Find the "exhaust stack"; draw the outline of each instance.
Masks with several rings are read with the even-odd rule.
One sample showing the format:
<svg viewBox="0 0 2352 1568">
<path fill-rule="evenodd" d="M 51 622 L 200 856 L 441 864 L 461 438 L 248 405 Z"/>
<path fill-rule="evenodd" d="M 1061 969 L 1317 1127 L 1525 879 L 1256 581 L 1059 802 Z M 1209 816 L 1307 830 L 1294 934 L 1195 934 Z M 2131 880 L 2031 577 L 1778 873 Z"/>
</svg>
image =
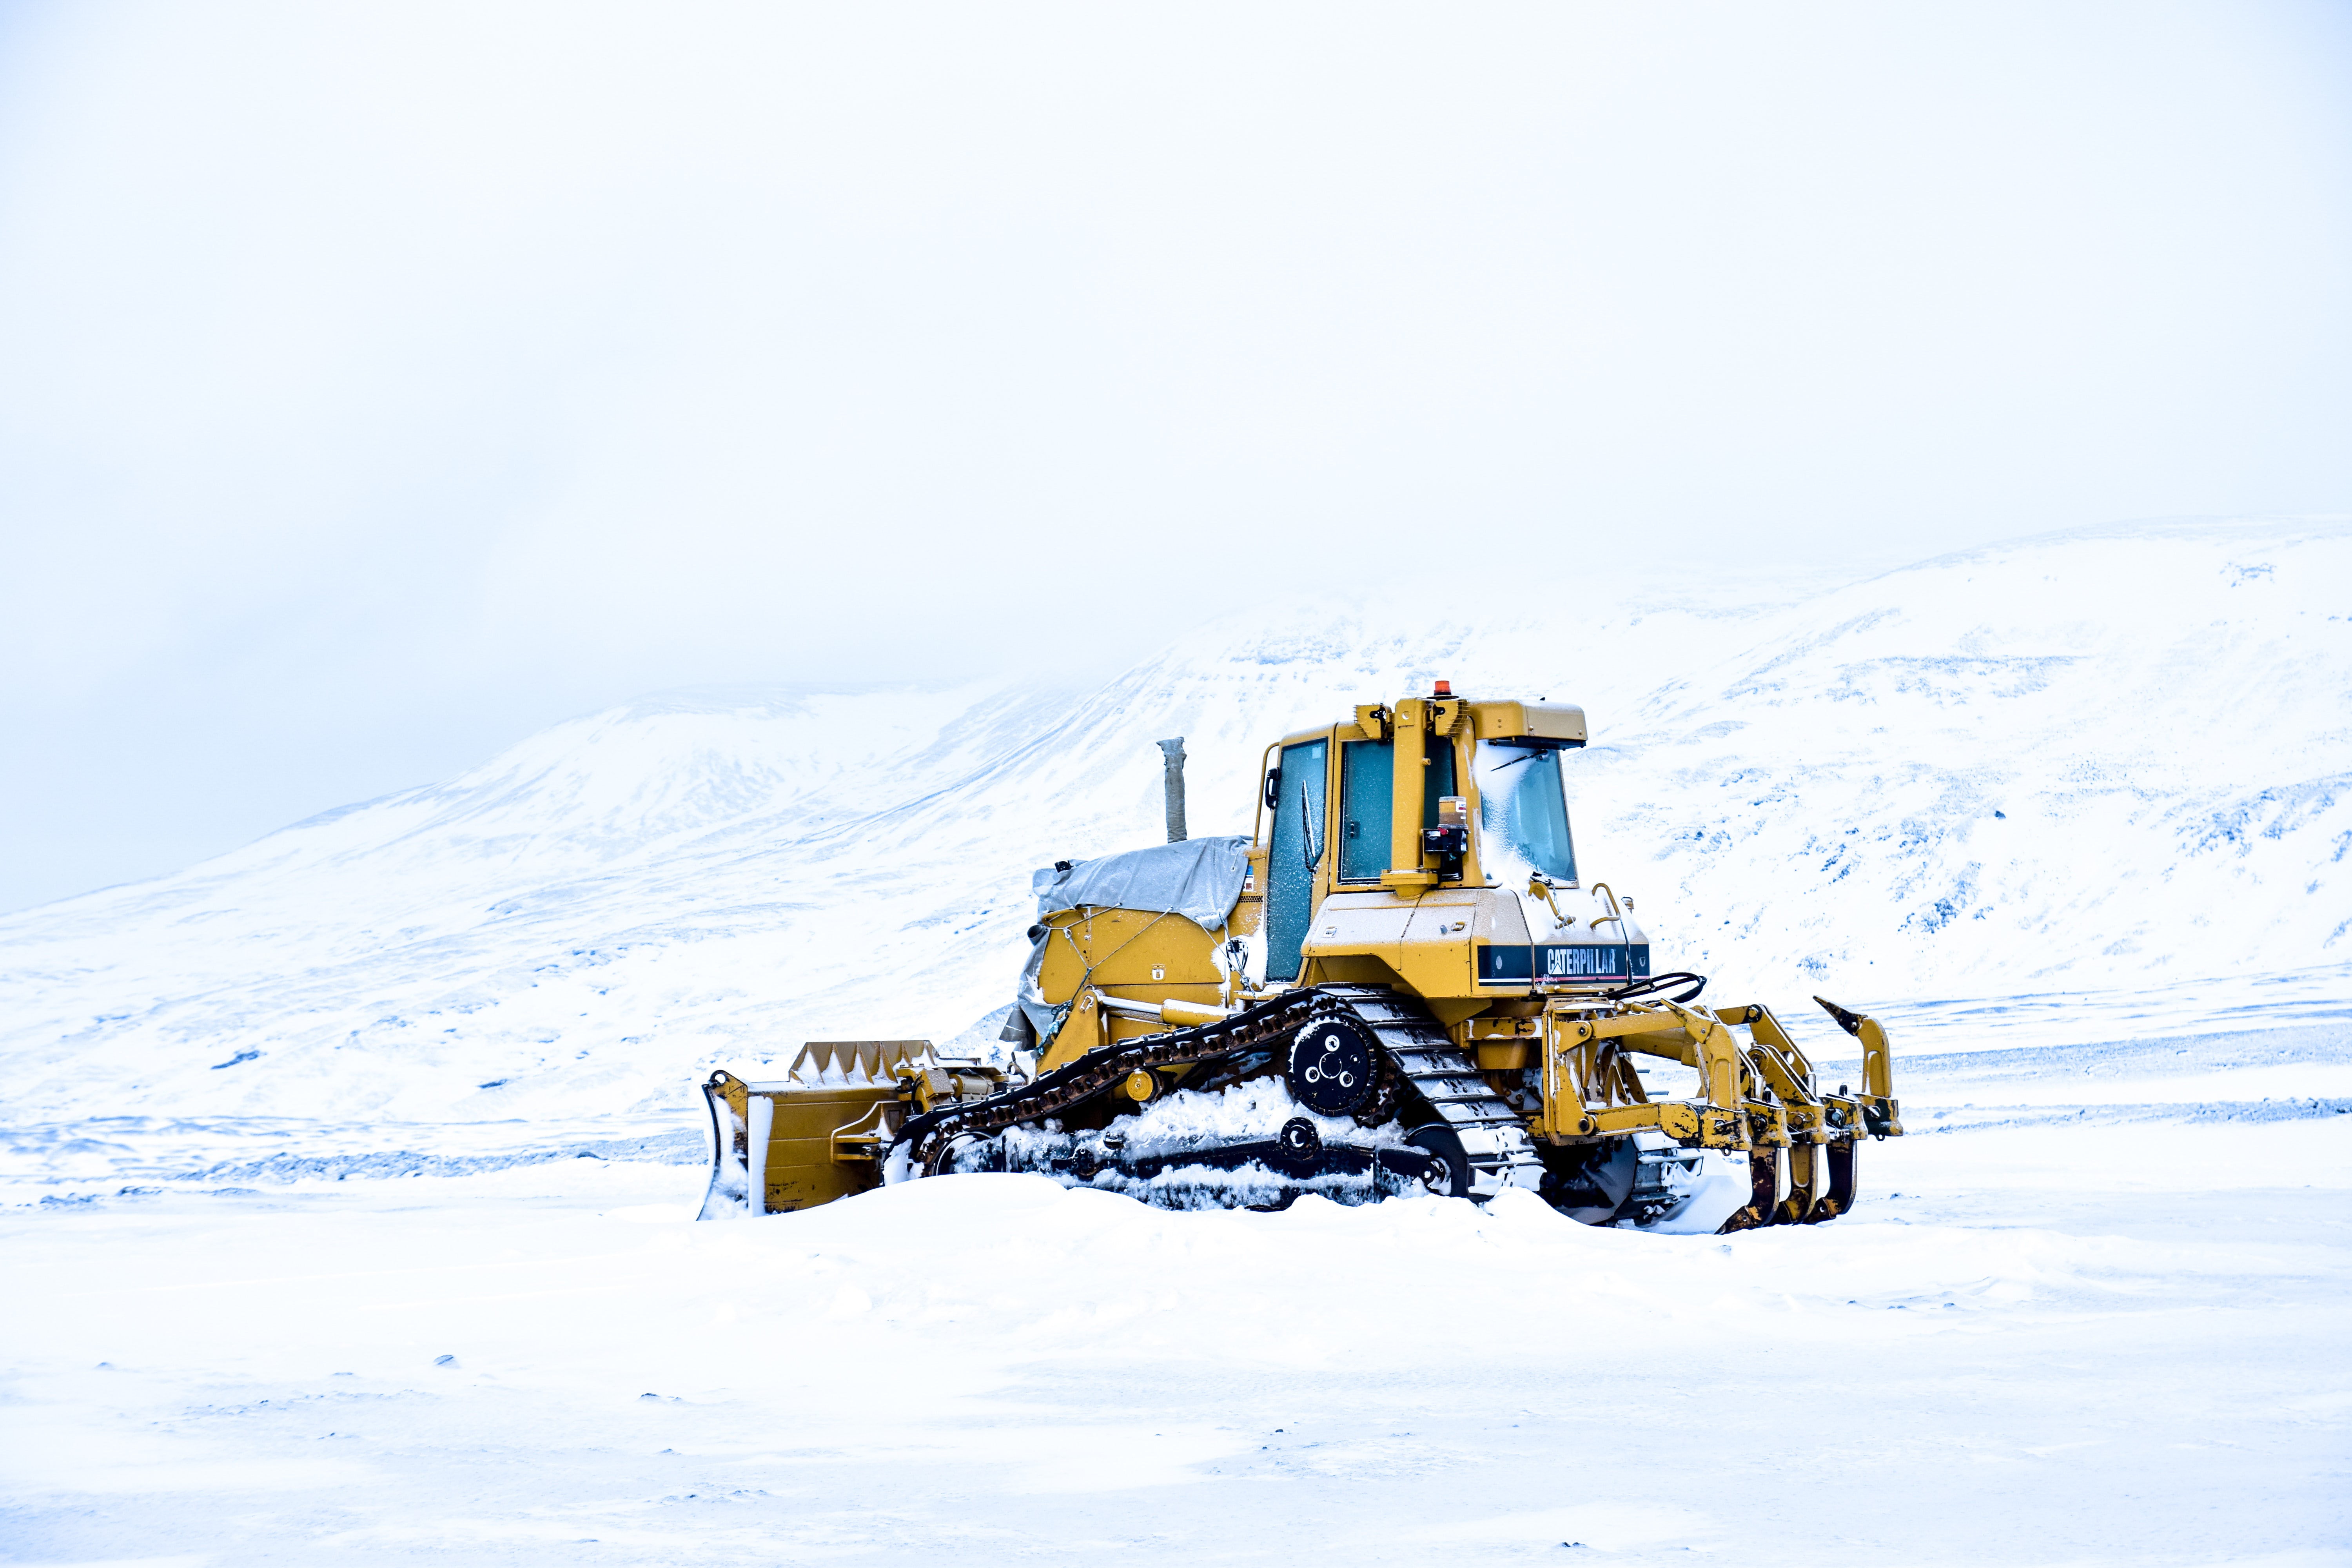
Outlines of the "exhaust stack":
<svg viewBox="0 0 2352 1568">
<path fill-rule="evenodd" d="M 1181 736 L 1157 742 L 1164 756 L 1164 784 L 1166 824 L 1168 842 L 1173 843 L 1187 839 L 1187 833 L 1183 772 L 1185 758 Z"/>
</svg>

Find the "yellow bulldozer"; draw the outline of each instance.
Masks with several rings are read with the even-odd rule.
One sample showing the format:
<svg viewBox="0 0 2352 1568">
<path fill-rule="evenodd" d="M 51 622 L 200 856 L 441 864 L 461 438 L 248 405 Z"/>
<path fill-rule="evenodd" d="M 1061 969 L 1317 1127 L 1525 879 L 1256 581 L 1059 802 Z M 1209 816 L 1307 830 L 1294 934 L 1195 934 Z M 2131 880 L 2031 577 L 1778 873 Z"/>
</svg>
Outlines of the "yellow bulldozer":
<svg viewBox="0 0 2352 1568">
<path fill-rule="evenodd" d="M 919 1040 L 815 1042 L 803 1046 L 782 1081 L 750 1082 L 719 1070 L 705 1086 L 714 1124 L 714 1173 L 703 1216 L 789 1212 L 898 1182 L 962 1173 L 1027 1172 L 1167 1206 L 1279 1208 L 1309 1193 L 1350 1205 L 1415 1194 L 1484 1199 L 1520 1187 L 1583 1222 L 1693 1234 L 1830 1220 L 1853 1205 L 1860 1141 L 1902 1132 L 1885 1030 L 1874 1020 L 1815 998 L 1860 1046 L 1860 1085 L 1827 1089 L 1793 1037 L 1762 1003 L 1702 1005 L 1703 976 L 1655 972 L 1631 898 L 1580 878 L 1559 760 L 1588 739 L 1576 706 L 1455 697 L 1442 680 L 1431 696 L 1358 706 L 1349 719 L 1285 737 L 1265 748 L 1251 837 L 1189 838 L 1184 828 L 1181 741 L 1165 742 L 1169 843 L 1037 871 L 1038 922 L 998 1049 L 960 1059 Z"/>
</svg>

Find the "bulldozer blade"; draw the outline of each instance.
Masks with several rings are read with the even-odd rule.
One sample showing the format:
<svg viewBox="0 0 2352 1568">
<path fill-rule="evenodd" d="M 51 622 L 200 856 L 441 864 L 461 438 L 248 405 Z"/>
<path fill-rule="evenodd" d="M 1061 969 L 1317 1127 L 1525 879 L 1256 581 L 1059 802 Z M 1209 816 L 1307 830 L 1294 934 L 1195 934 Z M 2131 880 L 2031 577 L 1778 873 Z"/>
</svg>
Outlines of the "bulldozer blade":
<svg viewBox="0 0 2352 1568">
<path fill-rule="evenodd" d="M 712 1119 L 714 1167 L 700 1217 L 784 1213 L 869 1190 L 881 1183 L 881 1162 L 895 1133 L 901 1076 L 913 1071 L 929 1047 L 925 1041 L 814 1042 L 803 1047 L 785 1080 L 753 1084 L 717 1070 L 704 1087 Z"/>
</svg>

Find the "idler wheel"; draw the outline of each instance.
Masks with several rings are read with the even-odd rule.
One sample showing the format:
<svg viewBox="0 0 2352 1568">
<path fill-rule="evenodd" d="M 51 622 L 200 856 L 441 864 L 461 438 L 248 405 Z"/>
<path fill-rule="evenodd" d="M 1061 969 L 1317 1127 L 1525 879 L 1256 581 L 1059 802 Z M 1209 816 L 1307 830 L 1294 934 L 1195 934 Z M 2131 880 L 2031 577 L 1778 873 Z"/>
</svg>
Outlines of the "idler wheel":
<svg viewBox="0 0 2352 1568">
<path fill-rule="evenodd" d="M 1291 1045 L 1286 1074 L 1286 1083 L 1296 1101 L 1322 1116 L 1351 1115 L 1370 1103 L 1376 1088 L 1374 1046 L 1364 1029 L 1350 1019 L 1334 1017 L 1316 1021 L 1303 1029 Z"/>
<path fill-rule="evenodd" d="M 1435 1121 L 1411 1131 L 1406 1141 L 1430 1157 L 1431 1169 L 1423 1178 L 1425 1188 L 1433 1196 L 1467 1197 L 1471 1184 L 1471 1164 L 1459 1136 L 1446 1124 Z"/>
<path fill-rule="evenodd" d="M 1304 1176 L 1313 1174 L 1322 1157 L 1323 1144 L 1317 1128 L 1307 1119 L 1295 1117 L 1285 1122 L 1277 1132 L 1276 1140 L 1278 1162 L 1292 1173 Z"/>
<path fill-rule="evenodd" d="M 922 1174 L 928 1177 L 946 1174 L 1003 1169 L 1003 1150 L 1000 1143 L 975 1133 L 962 1132 L 951 1136 L 936 1146 L 924 1162 Z"/>
</svg>

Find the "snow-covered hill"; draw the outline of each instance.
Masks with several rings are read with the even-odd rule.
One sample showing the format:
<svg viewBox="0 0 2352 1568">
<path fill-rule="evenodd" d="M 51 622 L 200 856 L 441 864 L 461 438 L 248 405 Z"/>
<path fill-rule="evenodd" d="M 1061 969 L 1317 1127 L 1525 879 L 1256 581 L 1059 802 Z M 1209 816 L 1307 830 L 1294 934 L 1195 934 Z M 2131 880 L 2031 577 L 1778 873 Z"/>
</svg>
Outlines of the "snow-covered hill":
<svg viewBox="0 0 2352 1568">
<path fill-rule="evenodd" d="M 2352 526 L 2268 523 L 2103 529 L 2002 544 L 1814 594 L 1741 595 L 1651 579 L 1632 591 L 1543 574 L 1463 575 L 1402 605 L 1244 609 L 1091 695 L 1000 683 L 829 694 L 712 692 L 654 699 L 556 726 L 456 781 L 329 813 L 183 873 L 0 918 L 0 1046 L 16 1122 L 129 1115 L 296 1118 L 325 1122 L 676 1122 L 707 1068 L 787 1057 L 803 1037 L 950 1037 L 1008 997 L 1034 865 L 1156 839 L 1161 736 L 1187 735 L 1193 831 L 1247 831 L 1260 750 L 1270 738 L 1444 676 L 1460 689 L 1582 701 L 1595 742 L 1570 763 L 1581 860 L 1638 901 L 1664 960 L 1797 1012 L 1816 989 L 1891 1016 L 1941 1050 L 2014 1044 L 2053 1030 L 2173 1034 L 2352 1010 Z"/>
<path fill-rule="evenodd" d="M 2177 527 L 2081 532 L 1950 556 L 1823 595 L 1780 617 L 1773 636 L 1653 692 L 1577 763 L 1587 816 L 1671 881 L 1673 908 L 1696 965 L 1769 985 L 1781 966 L 1852 989 L 1930 998 L 2197 984 L 2332 964 L 2340 998 L 2352 910 L 2352 534 L 2342 529 Z"/>
</svg>

